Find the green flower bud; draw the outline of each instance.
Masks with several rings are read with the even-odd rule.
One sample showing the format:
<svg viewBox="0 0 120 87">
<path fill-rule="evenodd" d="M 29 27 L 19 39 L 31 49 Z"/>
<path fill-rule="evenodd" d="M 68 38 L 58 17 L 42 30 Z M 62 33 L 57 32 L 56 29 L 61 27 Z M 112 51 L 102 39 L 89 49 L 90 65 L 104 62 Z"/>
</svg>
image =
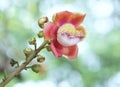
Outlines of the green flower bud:
<svg viewBox="0 0 120 87">
<path fill-rule="evenodd" d="M 31 66 L 31 70 L 36 73 L 39 73 L 41 66 L 39 64 L 35 64 Z"/>
<path fill-rule="evenodd" d="M 33 50 L 30 48 L 25 48 L 23 51 L 26 57 L 28 57 L 31 53 L 32 55 Z"/>
<path fill-rule="evenodd" d="M 38 21 L 38 25 L 42 28 L 44 28 L 44 23 L 48 22 L 48 17 L 44 16 L 45 17 L 41 17 Z"/>
<path fill-rule="evenodd" d="M 46 46 L 47 51 L 51 51 L 51 50 L 50 46 Z"/>
<path fill-rule="evenodd" d="M 37 62 L 41 62 L 40 63 L 44 61 L 45 61 L 45 57 L 44 57 L 40 55 L 38 56 L 37 57 Z"/>
<path fill-rule="evenodd" d="M 43 37 L 43 31 L 39 31 L 39 33 L 37 34 L 39 38 Z"/>
<path fill-rule="evenodd" d="M 35 38 L 31 38 L 29 41 L 30 46 L 31 45 L 35 45 L 36 43 L 36 39 Z"/>
</svg>

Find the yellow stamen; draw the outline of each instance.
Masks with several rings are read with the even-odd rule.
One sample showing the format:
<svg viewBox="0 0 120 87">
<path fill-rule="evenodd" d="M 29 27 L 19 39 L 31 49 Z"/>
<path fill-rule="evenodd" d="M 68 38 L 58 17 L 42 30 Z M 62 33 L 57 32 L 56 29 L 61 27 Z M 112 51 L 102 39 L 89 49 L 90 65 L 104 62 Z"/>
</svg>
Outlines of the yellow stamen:
<svg viewBox="0 0 120 87">
<path fill-rule="evenodd" d="M 58 33 L 65 32 L 74 33 L 75 27 L 71 24 L 65 24 L 63 25 L 59 28 Z"/>
<path fill-rule="evenodd" d="M 69 35 L 79 36 L 80 35 L 80 31 L 75 29 L 75 27 L 71 24 L 67 23 L 69 24 L 65 24 L 60 27 L 58 31 L 58 34 L 61 34 L 63 32 L 71 34 Z"/>
</svg>

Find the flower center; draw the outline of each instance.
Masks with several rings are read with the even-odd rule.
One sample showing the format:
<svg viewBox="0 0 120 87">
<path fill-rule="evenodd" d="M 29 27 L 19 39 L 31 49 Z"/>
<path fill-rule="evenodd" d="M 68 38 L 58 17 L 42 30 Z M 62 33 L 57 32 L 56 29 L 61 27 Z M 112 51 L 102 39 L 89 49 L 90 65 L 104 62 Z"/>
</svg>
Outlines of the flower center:
<svg viewBox="0 0 120 87">
<path fill-rule="evenodd" d="M 83 37 L 80 30 L 77 30 L 74 26 L 74 25 L 68 23 L 63 25 L 58 29 L 57 35 L 57 39 L 60 44 L 64 46 L 72 46 L 76 44 L 81 40 L 82 40 Z"/>
</svg>

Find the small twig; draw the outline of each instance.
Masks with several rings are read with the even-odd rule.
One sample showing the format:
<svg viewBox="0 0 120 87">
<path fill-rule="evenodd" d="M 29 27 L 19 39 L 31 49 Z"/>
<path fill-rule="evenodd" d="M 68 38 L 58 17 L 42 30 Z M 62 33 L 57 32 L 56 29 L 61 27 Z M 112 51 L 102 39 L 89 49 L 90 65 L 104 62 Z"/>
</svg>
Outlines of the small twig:
<svg viewBox="0 0 120 87">
<path fill-rule="evenodd" d="M 33 66 L 26 66 L 25 69 L 26 70 L 32 67 Z"/>
<path fill-rule="evenodd" d="M 39 48 L 34 51 L 27 59 L 24 63 L 21 63 L 23 64 L 19 66 L 16 70 L 17 71 L 15 71 L 5 78 L 5 80 L 4 80 L 0 83 L 0 87 L 3 87 L 15 77 L 20 74 L 20 72 L 26 68 L 26 67 L 34 58 L 44 47 L 48 42 L 49 41 L 44 41 Z"/>
<path fill-rule="evenodd" d="M 34 45 L 36 51 L 37 48 L 37 44 Z"/>
<path fill-rule="evenodd" d="M 4 71 L 4 78 L 1 80 L 5 81 L 7 76 L 6 71 Z"/>
</svg>

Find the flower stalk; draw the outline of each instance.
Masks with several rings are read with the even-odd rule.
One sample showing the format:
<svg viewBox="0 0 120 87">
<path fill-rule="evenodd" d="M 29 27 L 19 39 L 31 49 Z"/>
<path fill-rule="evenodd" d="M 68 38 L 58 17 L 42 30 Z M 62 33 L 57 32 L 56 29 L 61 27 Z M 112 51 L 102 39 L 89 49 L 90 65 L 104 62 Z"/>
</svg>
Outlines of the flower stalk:
<svg viewBox="0 0 120 87">
<path fill-rule="evenodd" d="M 26 69 L 26 67 L 34 58 L 45 46 L 48 42 L 46 39 L 39 47 L 39 48 L 34 51 L 33 52 L 30 56 L 29 54 L 29 56 L 25 62 L 21 65 L 12 73 L 7 77 L 5 78 L 4 79 L 0 84 L 0 87 L 6 87 L 4 86 L 8 84 L 6 83 L 8 83 L 14 78 L 21 73 L 22 70 Z"/>
</svg>

